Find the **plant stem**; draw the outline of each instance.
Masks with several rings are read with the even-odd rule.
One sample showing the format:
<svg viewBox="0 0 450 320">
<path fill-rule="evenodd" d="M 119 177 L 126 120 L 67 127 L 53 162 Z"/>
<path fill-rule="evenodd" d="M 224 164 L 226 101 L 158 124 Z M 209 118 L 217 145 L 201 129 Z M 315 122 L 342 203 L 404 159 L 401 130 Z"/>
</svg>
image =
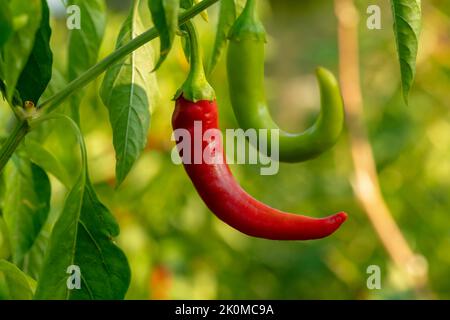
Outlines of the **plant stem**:
<svg viewBox="0 0 450 320">
<path fill-rule="evenodd" d="M 21 119 L 16 125 L 13 131 L 9 137 L 5 142 L 1 148 L 0 153 L 0 173 L 2 171 L 16 149 L 21 142 L 29 131 L 29 126 L 27 121 Z"/>
<path fill-rule="evenodd" d="M 89 69 L 69 84 L 62 90 L 45 101 L 39 107 L 39 113 L 52 111 L 74 92 L 80 89 L 88 84 L 105 71 L 115 63 L 145 44 L 159 36 L 158 32 L 155 28 L 151 28 L 125 45 L 118 49 Z M 16 149 L 29 131 L 29 125 L 27 121 L 22 120 L 18 124 L 7 140 L 0 149 L 0 173 L 2 172 L 6 164 Z M 220 0 L 204 0 L 196 5 L 180 14 L 179 19 L 179 25 L 182 25 L 199 14 L 212 5 Z"/>
<path fill-rule="evenodd" d="M 39 108 L 41 111 L 52 112 L 60 103 L 74 92 L 85 86 L 105 71 L 112 65 L 148 42 L 158 37 L 159 35 L 156 28 L 152 28 L 137 37 L 118 49 L 89 69 L 79 77 L 66 86 L 63 90 L 51 97 L 40 105 Z M 204 0 L 179 15 L 179 25 L 182 25 L 194 17 L 202 12 L 210 6 L 219 1 L 220 0 Z"/>
<path fill-rule="evenodd" d="M 187 31 L 190 43 L 190 70 L 186 80 L 176 94 L 175 99 L 177 99 L 181 96 L 190 101 L 196 102 L 200 100 L 206 100 L 211 101 L 215 99 L 215 92 L 207 80 L 201 55 L 201 50 L 195 25 L 191 20 L 184 25 L 185 30 Z"/>
</svg>

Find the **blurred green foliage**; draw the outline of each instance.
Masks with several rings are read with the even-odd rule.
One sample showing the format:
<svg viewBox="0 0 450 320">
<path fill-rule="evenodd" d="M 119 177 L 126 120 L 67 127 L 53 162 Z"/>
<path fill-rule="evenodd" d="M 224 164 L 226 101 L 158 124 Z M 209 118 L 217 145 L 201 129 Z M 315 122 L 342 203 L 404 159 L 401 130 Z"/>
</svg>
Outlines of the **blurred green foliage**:
<svg viewBox="0 0 450 320">
<path fill-rule="evenodd" d="M 121 227 L 118 243 L 124 250 L 132 267 L 132 282 L 127 299 L 377 299 L 414 297 L 386 253 L 354 195 L 351 186 L 353 172 L 348 137 L 344 134 L 335 148 L 314 160 L 299 164 L 281 164 L 279 175 L 261 177 L 258 166 L 233 165 L 232 170 L 245 189 L 258 199 L 280 209 L 319 217 L 343 210 L 349 213 L 349 220 L 334 236 L 315 242 L 278 242 L 250 238 L 235 231 L 213 216 L 198 197 L 182 167 L 173 164 L 170 155 L 172 146 L 170 120 L 173 107 L 172 96 L 183 81 L 188 67 L 178 40 L 177 45 L 157 74 L 160 87 L 159 102 L 153 112 L 148 148 L 120 189 L 114 189 L 114 153 L 107 113 L 98 95 L 101 78 L 91 84 L 82 104 L 82 128 L 87 141 L 91 175 L 100 197 L 116 216 Z M 365 105 L 365 121 L 374 151 L 382 190 L 398 224 L 414 251 L 423 254 L 428 262 L 431 287 L 438 298 L 450 298 L 450 199 L 450 101 L 447 97 L 450 91 L 450 3 L 436 0 L 424 2 L 424 26 L 418 60 L 418 72 L 408 108 L 402 101 L 399 68 L 396 55 L 390 8 L 386 1 L 376 1 L 382 8 L 382 30 L 368 30 L 365 25 L 367 1 L 357 0 L 360 17 L 360 43 L 362 83 Z M 269 35 L 267 49 L 267 87 L 274 116 L 285 129 L 299 130 L 311 124 L 318 112 L 319 96 L 313 73 L 315 67 L 319 64 L 338 72 L 337 25 L 332 1 L 273 1 L 260 1 Z M 236 124 L 229 102 L 223 59 L 211 79 L 217 93 L 220 109 L 221 129 L 235 128 Z M 55 66 L 64 76 L 66 68 L 67 31 L 63 19 L 54 19 L 52 45 L 55 56 Z M 126 12 L 122 0 L 120 8 L 112 5 L 101 55 L 105 56 L 113 50 L 116 37 Z M 46 139 L 45 145 L 63 161 L 70 172 L 77 170 L 77 149 L 67 150 L 66 136 Z M 215 8 L 210 10 L 210 24 L 198 18 L 205 54 L 209 53 L 212 45 L 217 12 Z M 368 265 L 380 265 L 382 272 L 382 290 L 368 290 L 366 284 Z M 53 222 L 61 207 L 66 190 L 53 178 Z M 5 105 L 0 105 L 0 137 L 5 135 L 11 115 Z M 0 253 L 6 256 L 6 239 L 0 235 Z M 142 13 L 150 27 L 148 11 L 143 8 Z"/>
</svg>

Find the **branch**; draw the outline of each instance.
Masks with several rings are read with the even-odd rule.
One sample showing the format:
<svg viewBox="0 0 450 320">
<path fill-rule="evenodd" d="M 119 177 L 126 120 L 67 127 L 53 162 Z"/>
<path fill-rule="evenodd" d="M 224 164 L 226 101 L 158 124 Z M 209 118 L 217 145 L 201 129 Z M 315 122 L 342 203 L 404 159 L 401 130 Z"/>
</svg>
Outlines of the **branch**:
<svg viewBox="0 0 450 320">
<path fill-rule="evenodd" d="M 358 29 L 359 15 L 352 0 L 335 0 L 335 9 L 338 20 L 340 73 L 340 79 L 347 117 L 347 122 L 351 146 L 351 150 L 354 166 L 354 180 L 352 184 L 355 194 L 362 206 L 378 236 L 390 257 L 410 282 L 409 284 L 420 298 L 428 298 L 432 296 L 428 288 L 427 265 L 424 257 L 413 252 L 395 221 L 383 197 L 379 183 L 373 153 L 363 120 L 363 100 L 360 83 Z"/>
<path fill-rule="evenodd" d="M 38 106 L 38 112 L 37 117 L 41 116 L 45 111 L 47 113 L 52 111 L 74 92 L 84 87 L 104 72 L 111 66 L 142 46 L 159 36 L 158 32 L 155 27 L 150 29 L 121 47 L 93 66 L 84 73 L 70 83 L 62 90 L 48 99 Z M 16 149 L 29 131 L 29 126 L 27 121 L 21 121 L 1 148 L 0 153 L 0 174 Z M 204 0 L 196 5 L 180 14 L 179 19 L 179 25 L 182 25 L 199 14 L 212 5 L 220 0 Z"/>
<path fill-rule="evenodd" d="M 40 111 L 46 111 L 50 112 L 74 92 L 80 89 L 92 81 L 105 71 L 112 65 L 145 44 L 159 36 L 158 32 L 155 28 L 151 28 L 125 45 L 121 47 L 89 69 L 79 77 L 73 81 L 61 91 L 42 103 L 39 107 Z M 204 0 L 179 15 L 179 25 L 182 25 L 197 15 L 201 13 L 210 6 L 219 1 L 220 0 Z"/>
</svg>

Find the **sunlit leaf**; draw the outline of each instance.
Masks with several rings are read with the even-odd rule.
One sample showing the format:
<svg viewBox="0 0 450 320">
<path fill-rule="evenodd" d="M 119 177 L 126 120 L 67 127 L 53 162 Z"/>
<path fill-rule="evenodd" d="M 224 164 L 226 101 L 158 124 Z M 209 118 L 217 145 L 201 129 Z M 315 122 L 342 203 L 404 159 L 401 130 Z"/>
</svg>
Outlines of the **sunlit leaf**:
<svg viewBox="0 0 450 320">
<path fill-rule="evenodd" d="M 109 111 L 110 121 L 113 131 L 113 140 L 116 153 L 116 176 L 118 185 L 123 181 L 146 145 L 150 119 L 150 110 L 157 90 L 156 77 L 152 72 L 154 64 L 153 62 L 154 56 L 150 43 L 142 47 L 109 69 L 105 76 L 101 90 L 101 97 Z M 136 1 L 127 19 L 121 29 L 117 43 L 117 48 L 122 46 L 142 33 L 144 29 L 138 11 L 140 1 Z"/>
<path fill-rule="evenodd" d="M 34 244 L 48 217 L 50 206 L 51 187 L 47 174 L 40 167 L 19 155 L 14 155 L 13 160 L 8 165 L 6 172 L 6 187 L 3 212 L 5 221 L 9 231 L 9 235 L 12 248 L 13 260 L 15 263 L 21 265 L 26 255 Z"/>
<path fill-rule="evenodd" d="M 392 8 L 394 19 L 394 28 L 400 64 L 404 98 L 406 103 L 408 103 L 408 98 L 414 79 L 416 71 L 416 62 L 421 25 L 421 0 L 391 0 Z"/>
<path fill-rule="evenodd" d="M 2 204 L 0 198 L 0 259 L 9 259 L 11 254 L 10 253 L 10 244 L 9 237 L 8 233 L 9 233 L 5 222 L 1 214 L 1 208 Z M 1 189 L 1 185 L 0 187 L 0 191 L 4 191 L 2 190 Z M 1 175 L 0 177 L 0 184 L 1 182 Z"/>
<path fill-rule="evenodd" d="M 54 67 L 52 71 L 52 77 L 47 87 L 42 96 L 42 99 L 48 99 L 60 91 L 67 85 L 67 81 L 64 75 L 59 70 Z M 53 109 L 48 110 L 52 112 Z M 56 106 L 59 107 L 61 106 Z"/>
<path fill-rule="evenodd" d="M 148 3 L 151 13 L 154 24 L 160 35 L 160 56 L 155 68 L 156 70 L 163 63 L 171 49 L 178 27 L 178 16 L 180 4 L 180 0 L 149 0 Z"/>
<path fill-rule="evenodd" d="M 219 19 L 217 27 L 215 40 L 211 56 L 209 62 L 207 70 L 207 74 L 211 74 L 219 61 L 226 47 L 227 40 L 228 34 L 236 18 L 236 6 L 234 0 L 222 0 L 220 3 Z"/>
<path fill-rule="evenodd" d="M 82 169 L 79 177 L 67 196 L 62 212 L 53 229 L 48 247 L 44 264 L 41 271 L 34 299 L 123 299 L 128 288 L 130 280 L 130 269 L 125 255 L 115 244 L 113 240 L 119 233 L 119 228 L 113 216 L 109 211 L 99 200 L 89 180 L 88 175 L 86 151 L 83 138 L 75 123 L 71 120 L 65 118 L 77 131 L 77 135 L 82 151 Z M 80 289 L 74 289 L 67 285 L 70 281 L 70 268 L 68 274 L 68 268 L 75 266 L 80 269 Z"/>
<path fill-rule="evenodd" d="M 71 180 L 68 175 L 67 170 L 63 166 L 59 160 L 50 152 L 44 148 L 41 144 L 36 141 L 32 139 L 27 139 L 25 145 L 25 149 L 30 160 L 31 160 L 42 168 L 47 172 L 53 175 L 62 183 L 68 188 L 71 184 Z"/>
<path fill-rule="evenodd" d="M 123 253 L 114 243 L 112 238 L 118 235 L 119 228 L 110 212 L 98 199 L 87 177 L 82 175 L 67 197 L 65 205 L 60 217 L 55 226 L 51 237 L 45 262 L 39 280 L 35 299 L 123 299 L 128 287 L 130 279 L 130 272 L 126 257 Z M 76 290 L 70 290 L 66 284 L 70 274 L 66 273 L 69 266 L 79 266 L 81 273 L 81 288 Z"/>
<path fill-rule="evenodd" d="M 39 278 L 40 272 L 43 265 L 46 250 L 49 240 L 49 233 L 47 230 L 47 224 L 37 237 L 33 245 L 27 253 L 25 257 L 24 261 L 20 266 L 21 270 L 33 279 L 38 280 Z"/>
<path fill-rule="evenodd" d="M 7 289 L 8 299 L 15 300 L 28 300 L 32 299 L 33 295 L 33 291 L 35 286 L 35 282 L 31 279 L 24 273 L 13 264 L 5 260 L 0 260 L 0 280 L 2 275 L 6 285 Z"/>
<path fill-rule="evenodd" d="M 68 77 L 69 81 L 74 80 L 97 62 L 100 46 L 104 35 L 106 20 L 106 8 L 104 0 L 68 0 L 68 6 L 75 5 L 80 9 L 80 29 L 76 29 L 70 30 L 68 60 Z M 77 123 L 79 122 L 79 106 L 85 90 L 79 90 L 73 95 L 70 100 L 72 116 Z"/>
</svg>

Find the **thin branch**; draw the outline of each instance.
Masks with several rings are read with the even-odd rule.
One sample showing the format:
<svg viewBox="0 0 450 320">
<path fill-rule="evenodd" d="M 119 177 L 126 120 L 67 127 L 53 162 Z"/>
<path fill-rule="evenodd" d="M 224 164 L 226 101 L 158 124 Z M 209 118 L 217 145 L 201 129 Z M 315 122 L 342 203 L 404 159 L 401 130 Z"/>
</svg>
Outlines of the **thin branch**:
<svg viewBox="0 0 450 320">
<path fill-rule="evenodd" d="M 89 69 L 75 80 L 70 83 L 61 91 L 42 103 L 38 108 L 43 112 L 52 112 L 59 104 L 73 93 L 85 86 L 96 78 L 110 67 L 110 66 L 119 61 L 137 49 L 159 36 L 158 32 L 156 28 L 152 28 L 140 35 L 121 47 Z M 179 15 L 179 25 L 182 25 L 220 0 L 204 0 Z"/>
<path fill-rule="evenodd" d="M 379 183 L 373 154 L 364 123 L 363 118 L 363 99 L 360 84 L 359 53 L 358 28 L 359 16 L 353 0 L 335 0 L 335 9 L 339 25 L 338 31 L 339 35 L 340 80 L 342 88 L 342 92 L 346 110 L 348 130 L 351 142 L 351 150 L 354 166 L 354 179 L 352 185 L 355 193 L 385 249 L 398 268 L 402 271 L 419 298 L 428 298 L 432 296 L 428 288 L 427 264 L 424 257 L 413 252 L 396 223 L 383 197 Z"/>
<path fill-rule="evenodd" d="M 155 28 L 151 28 L 112 53 L 108 56 L 93 66 L 84 73 L 70 83 L 62 90 L 45 101 L 39 107 L 37 118 L 44 113 L 51 112 L 73 93 L 87 85 L 114 64 L 145 44 L 159 36 L 158 32 Z M 16 149 L 29 131 L 29 126 L 27 121 L 21 121 L 15 130 L 11 134 L 7 141 L 3 145 L 0 150 L 0 174 Z M 196 5 L 180 14 L 179 19 L 179 24 L 182 25 L 202 12 L 220 0 L 204 0 Z"/>
</svg>

